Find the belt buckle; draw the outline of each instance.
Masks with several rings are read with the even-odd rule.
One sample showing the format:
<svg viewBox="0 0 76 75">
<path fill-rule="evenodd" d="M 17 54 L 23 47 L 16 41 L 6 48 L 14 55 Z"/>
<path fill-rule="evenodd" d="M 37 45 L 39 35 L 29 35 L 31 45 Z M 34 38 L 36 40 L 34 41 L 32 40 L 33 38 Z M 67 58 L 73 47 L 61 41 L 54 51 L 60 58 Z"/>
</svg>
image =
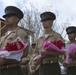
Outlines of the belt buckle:
<svg viewBox="0 0 76 75">
<path fill-rule="evenodd" d="M 46 61 L 42 61 L 42 64 L 46 64 L 47 62 Z"/>
<path fill-rule="evenodd" d="M 0 66 L 1 69 L 8 68 L 16 66 L 20 65 L 19 64 L 15 65 L 16 64 L 12 65 L 4 65 Z"/>
<path fill-rule="evenodd" d="M 45 60 L 44 62 L 43 60 L 43 64 L 46 64 Z"/>
<path fill-rule="evenodd" d="M 51 63 L 52 65 L 53 61 L 51 61 Z"/>
<path fill-rule="evenodd" d="M 8 64 L 7 66 L 6 64 L 6 68 L 9 68 Z"/>
</svg>

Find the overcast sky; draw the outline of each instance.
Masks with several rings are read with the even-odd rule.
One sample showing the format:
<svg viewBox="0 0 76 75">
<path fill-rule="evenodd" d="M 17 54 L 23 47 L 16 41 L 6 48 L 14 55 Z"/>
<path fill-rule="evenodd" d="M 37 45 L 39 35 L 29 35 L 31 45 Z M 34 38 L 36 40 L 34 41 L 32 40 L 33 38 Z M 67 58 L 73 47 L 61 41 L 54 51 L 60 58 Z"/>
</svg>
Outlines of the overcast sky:
<svg viewBox="0 0 76 75">
<path fill-rule="evenodd" d="M 43 11 L 47 11 L 51 10 L 53 12 L 57 15 L 58 15 L 57 20 L 58 23 L 62 23 L 61 22 L 65 23 L 67 19 L 69 20 L 70 24 L 71 25 L 72 25 L 76 26 L 76 0 L 0 0 L 0 18 L 2 18 L 2 16 L 4 13 L 4 8 L 9 5 L 17 6 L 18 7 L 22 10 L 26 10 L 25 9 L 26 6 L 30 11 L 30 4 L 34 4 L 32 5 L 35 6 L 42 14 Z M 20 7 L 21 6 L 23 7 Z"/>
<path fill-rule="evenodd" d="M 57 16 L 56 10 L 58 12 L 58 16 L 57 21 L 61 21 L 60 22 L 64 21 L 68 18 L 70 21 L 71 19 L 71 24 L 74 25 L 76 25 L 76 7 L 75 9 L 76 5 L 76 0 L 0 0 L 0 16 L 1 18 L 4 13 L 4 8 L 9 5 L 13 5 L 19 7 L 20 8 L 19 4 L 20 5 L 24 3 L 26 4 L 22 5 L 23 7 L 27 6 L 29 10 L 30 8 L 30 4 L 32 4 L 42 12 L 44 11 L 48 11 L 49 10 L 49 6 L 52 8 L 50 8 L 53 13 L 54 11 Z M 22 10 L 26 10 L 24 9 L 26 8 L 22 9 Z"/>
</svg>

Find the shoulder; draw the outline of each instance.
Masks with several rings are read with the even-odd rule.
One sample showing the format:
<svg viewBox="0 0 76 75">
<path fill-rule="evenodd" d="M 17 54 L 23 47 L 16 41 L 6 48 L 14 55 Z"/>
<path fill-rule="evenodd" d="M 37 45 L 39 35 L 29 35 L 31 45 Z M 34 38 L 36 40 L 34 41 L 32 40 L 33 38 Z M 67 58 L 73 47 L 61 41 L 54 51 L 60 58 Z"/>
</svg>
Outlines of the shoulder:
<svg viewBox="0 0 76 75">
<path fill-rule="evenodd" d="M 59 33 L 53 30 L 54 35 L 59 36 L 61 36 Z"/>
<path fill-rule="evenodd" d="M 27 40 L 28 42 L 28 35 L 25 29 L 20 27 L 18 27 L 16 34 L 17 32 L 17 36 L 20 36 L 23 40 Z"/>
<path fill-rule="evenodd" d="M 20 27 L 18 27 L 17 33 L 21 34 L 19 33 L 26 34 L 27 34 L 26 30 L 24 28 Z"/>
<path fill-rule="evenodd" d="M 61 35 L 60 33 L 53 31 L 54 33 L 55 39 L 60 40 L 62 40 L 64 43 L 64 40 Z"/>
<path fill-rule="evenodd" d="M 35 41 L 37 42 L 41 41 L 43 38 L 43 36 L 41 36 Z"/>
<path fill-rule="evenodd" d="M 22 36 L 26 38 L 28 38 L 28 35 L 25 29 L 21 27 L 18 27 L 17 34 L 18 36 Z"/>
</svg>

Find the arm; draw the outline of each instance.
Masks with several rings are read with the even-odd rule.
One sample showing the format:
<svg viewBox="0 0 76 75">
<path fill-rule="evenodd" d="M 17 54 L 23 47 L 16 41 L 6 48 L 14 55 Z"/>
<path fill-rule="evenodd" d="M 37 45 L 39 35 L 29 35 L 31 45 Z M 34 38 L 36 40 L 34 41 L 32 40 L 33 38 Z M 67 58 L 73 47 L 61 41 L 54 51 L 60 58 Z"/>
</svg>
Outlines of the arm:
<svg viewBox="0 0 76 75">
<path fill-rule="evenodd" d="M 37 66 L 35 70 L 35 72 L 39 70 L 40 66 L 40 64 L 38 65 Z"/>
<path fill-rule="evenodd" d="M 29 46 L 27 46 L 23 53 L 22 59 L 23 58 L 28 56 L 28 54 Z"/>
<path fill-rule="evenodd" d="M 34 53 L 35 55 L 39 55 L 38 43 L 37 41 L 36 44 Z"/>
<path fill-rule="evenodd" d="M 18 30 L 16 35 L 16 33 L 10 33 L 12 34 L 8 36 L 15 38 L 14 39 L 18 37 L 18 36 L 22 39 L 24 43 L 28 42 L 28 39 L 25 38 L 26 34 L 27 35 L 25 31 L 21 30 L 22 31 Z M 17 63 L 19 63 L 19 61 L 11 59 L 2 59 L 6 62 L 4 64 Z M 22 58 L 28 55 L 28 47 L 24 50 Z M 15 36 L 12 36 L 13 35 Z"/>
<path fill-rule="evenodd" d="M 23 30 L 19 31 L 18 29 L 17 33 L 17 37 L 18 36 L 22 39 L 24 43 L 27 43 L 28 41 L 28 46 L 26 48 L 23 52 L 23 54 L 22 58 L 27 57 L 29 48 L 29 42 L 28 38 L 29 40 L 27 33 Z M 20 34 L 20 32 L 21 32 L 21 33 Z"/>
<path fill-rule="evenodd" d="M 29 68 L 30 74 L 34 74 L 35 72 L 35 70 L 34 65 L 35 67 L 33 59 L 33 55 L 32 55 L 29 62 Z"/>
</svg>

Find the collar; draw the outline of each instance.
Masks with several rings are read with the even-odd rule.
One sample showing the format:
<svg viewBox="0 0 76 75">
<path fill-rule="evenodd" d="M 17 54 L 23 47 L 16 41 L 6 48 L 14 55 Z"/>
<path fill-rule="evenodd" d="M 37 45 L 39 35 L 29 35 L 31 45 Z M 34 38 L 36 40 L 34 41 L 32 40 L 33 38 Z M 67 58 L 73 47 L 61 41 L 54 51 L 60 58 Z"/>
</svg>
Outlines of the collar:
<svg viewBox="0 0 76 75">
<path fill-rule="evenodd" d="M 8 35 L 13 31 L 8 31 L 7 30 L 6 35 Z"/>
<path fill-rule="evenodd" d="M 6 32 L 5 34 L 8 35 L 12 33 L 16 33 L 19 28 L 18 26 L 14 29 Z"/>
<path fill-rule="evenodd" d="M 18 25 L 15 29 L 11 30 L 12 32 L 16 32 L 19 28 L 19 27 Z"/>
<path fill-rule="evenodd" d="M 54 35 L 55 31 L 54 30 L 50 30 L 52 31 L 47 35 L 51 37 Z M 47 34 L 44 34 L 40 37 L 42 38 Z"/>
</svg>

